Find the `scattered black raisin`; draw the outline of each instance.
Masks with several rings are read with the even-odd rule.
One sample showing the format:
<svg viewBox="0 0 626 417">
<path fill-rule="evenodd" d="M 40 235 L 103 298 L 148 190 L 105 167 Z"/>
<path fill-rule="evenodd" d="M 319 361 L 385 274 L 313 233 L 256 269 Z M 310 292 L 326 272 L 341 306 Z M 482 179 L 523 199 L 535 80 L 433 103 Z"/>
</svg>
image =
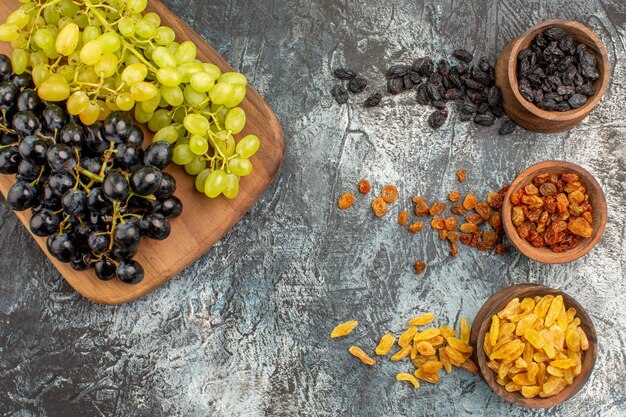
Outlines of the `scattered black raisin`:
<svg viewBox="0 0 626 417">
<path fill-rule="evenodd" d="M 429 77 L 434 71 L 434 63 L 430 57 L 424 57 L 418 59 L 414 61 L 412 67 L 414 71 L 423 76 Z"/>
<path fill-rule="evenodd" d="M 430 98 L 434 101 L 441 100 L 441 96 L 438 89 L 436 85 L 430 82 L 428 82 L 427 84 L 426 82 L 427 91 Z"/>
<path fill-rule="evenodd" d="M 495 122 L 495 117 L 490 113 L 485 113 L 483 114 L 477 114 L 474 120 L 475 123 L 484 126 L 492 126 Z"/>
<path fill-rule="evenodd" d="M 431 128 L 436 129 L 440 128 L 444 124 L 446 120 L 448 115 L 448 111 L 444 109 L 443 109 L 433 112 L 429 117 L 428 122 Z"/>
<path fill-rule="evenodd" d="M 428 105 L 431 101 L 430 97 L 428 93 L 427 83 L 423 83 L 418 86 L 416 95 L 416 99 L 419 104 L 424 105 Z"/>
<path fill-rule="evenodd" d="M 355 77 L 350 81 L 348 85 L 348 89 L 352 92 L 357 94 L 363 92 L 367 86 L 367 81 L 365 78 L 361 77 Z"/>
<path fill-rule="evenodd" d="M 404 91 L 404 83 L 403 78 L 392 78 L 387 80 L 387 89 L 389 93 L 395 95 L 400 93 Z"/>
<path fill-rule="evenodd" d="M 510 134 L 514 132 L 517 126 L 512 120 L 508 119 L 506 119 L 502 124 L 499 130 L 499 134 L 502 135 L 506 135 Z"/>
<path fill-rule="evenodd" d="M 472 61 L 473 57 L 471 53 L 466 50 L 462 49 L 458 49 L 453 52 L 453 56 L 460 60 L 461 61 L 468 63 Z"/>
<path fill-rule="evenodd" d="M 490 106 L 494 106 L 500 103 L 501 101 L 501 93 L 499 88 L 495 86 L 494 86 L 487 89 L 487 102 Z"/>
<path fill-rule="evenodd" d="M 338 104 L 346 104 L 348 101 L 349 96 L 345 88 L 341 86 L 337 85 L 332 88 L 331 93 L 331 94 L 335 99 Z"/>
<path fill-rule="evenodd" d="M 448 76 L 450 71 L 450 65 L 448 61 L 444 59 L 442 59 L 438 62 L 437 69 L 438 67 L 438 72 L 444 77 Z"/>
<path fill-rule="evenodd" d="M 403 77 L 408 74 L 411 69 L 411 66 L 403 65 L 392 65 L 387 71 L 385 75 L 388 78 L 392 78 Z"/>
<path fill-rule="evenodd" d="M 431 104 L 434 107 L 438 109 L 445 109 L 446 107 L 446 102 L 442 100 L 438 100 L 436 101 L 432 101 Z"/>
<path fill-rule="evenodd" d="M 364 107 L 375 107 L 379 105 L 381 103 L 382 99 L 382 94 L 380 93 L 374 93 L 367 98 L 364 103 Z"/>
<path fill-rule="evenodd" d="M 444 98 L 447 100 L 455 100 L 459 99 L 463 97 L 463 92 L 461 89 L 457 88 L 451 88 L 445 91 Z"/>
<path fill-rule="evenodd" d="M 337 78 L 343 80 L 350 80 L 356 77 L 357 74 L 355 72 L 348 69 L 341 68 L 337 68 L 333 71 L 333 75 Z"/>
</svg>

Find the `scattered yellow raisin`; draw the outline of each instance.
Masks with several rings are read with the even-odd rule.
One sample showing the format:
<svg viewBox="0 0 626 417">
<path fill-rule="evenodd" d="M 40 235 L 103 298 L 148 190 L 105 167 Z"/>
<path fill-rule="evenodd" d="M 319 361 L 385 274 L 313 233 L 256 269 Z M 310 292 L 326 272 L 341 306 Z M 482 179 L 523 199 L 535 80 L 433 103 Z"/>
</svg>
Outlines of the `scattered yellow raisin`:
<svg viewBox="0 0 626 417">
<path fill-rule="evenodd" d="M 410 226 L 409 224 L 408 230 L 413 233 L 417 233 L 421 231 L 423 228 L 423 223 L 422 221 L 418 221 L 414 223 L 413 222 Z"/>
<path fill-rule="evenodd" d="M 477 198 L 474 194 L 470 193 L 468 194 L 467 194 L 463 202 L 463 208 L 467 210 L 473 210 L 478 202 Z"/>
<path fill-rule="evenodd" d="M 358 325 L 358 321 L 352 320 L 354 321 L 350 321 L 337 325 L 332 331 L 330 337 L 333 338 L 337 338 L 345 336 L 351 333 Z"/>
<path fill-rule="evenodd" d="M 350 208 L 354 203 L 355 199 L 355 196 L 351 193 L 343 193 L 345 194 L 341 195 L 338 201 L 338 207 L 343 210 Z"/>
<path fill-rule="evenodd" d="M 391 357 L 391 361 L 399 361 L 405 358 L 411 353 L 412 347 L 411 345 L 406 345 L 408 346 L 403 347 Z"/>
<path fill-rule="evenodd" d="M 372 208 L 374 213 L 377 217 L 381 217 L 385 215 L 387 211 L 387 206 L 385 202 L 382 197 L 378 196 L 372 202 Z"/>
<path fill-rule="evenodd" d="M 449 231 L 455 230 L 458 225 L 458 220 L 454 217 L 449 217 L 444 220 L 445 225 L 445 229 Z"/>
<path fill-rule="evenodd" d="M 458 170 L 456 174 L 459 182 L 464 182 L 466 179 L 466 175 L 467 177 L 466 171 L 462 170 Z"/>
<path fill-rule="evenodd" d="M 376 364 L 376 360 L 375 360 L 367 355 L 362 349 L 356 346 L 351 346 L 348 350 L 350 354 L 354 356 L 359 359 L 366 365 L 372 366 Z"/>
<path fill-rule="evenodd" d="M 398 216 L 398 224 L 404 226 L 408 223 L 409 217 L 408 211 L 404 210 L 400 212 Z"/>
<path fill-rule="evenodd" d="M 395 338 L 392 333 L 386 333 L 380 340 L 378 345 L 375 350 L 376 355 L 383 356 L 381 355 L 386 355 L 390 351 L 394 344 L 396 339 Z"/>
<path fill-rule="evenodd" d="M 435 202 L 431 205 L 429 213 L 432 216 L 437 216 L 441 214 L 445 211 L 446 205 L 446 203 L 440 202 Z"/>
<path fill-rule="evenodd" d="M 445 227 L 445 220 L 442 218 L 436 218 L 438 217 L 431 219 L 431 225 L 432 229 L 437 230 L 443 230 Z"/>
<path fill-rule="evenodd" d="M 460 227 L 460 231 L 463 233 L 473 233 L 477 231 L 478 229 L 477 225 L 473 223 L 463 223 Z"/>
<path fill-rule="evenodd" d="M 366 180 L 361 180 L 358 185 L 359 192 L 364 195 L 366 195 L 370 193 L 371 187 L 370 182 Z"/>
<path fill-rule="evenodd" d="M 413 385 L 414 389 L 416 389 L 420 388 L 420 385 L 416 378 L 412 375 L 408 373 L 400 373 L 396 375 L 396 380 L 399 381 L 405 381 L 410 383 Z"/>
<path fill-rule="evenodd" d="M 412 326 L 403 332 L 398 341 L 398 345 L 402 348 L 406 347 L 411 341 L 412 343 L 413 338 L 417 332 L 417 327 L 413 326 Z"/>
<path fill-rule="evenodd" d="M 434 355 L 436 352 L 432 345 L 429 342 L 425 341 L 418 341 L 420 342 L 416 342 L 416 348 L 418 352 L 422 355 L 427 356 Z"/>
<path fill-rule="evenodd" d="M 418 341 L 427 340 L 432 338 L 441 334 L 441 330 L 438 328 L 430 328 L 432 329 L 427 329 L 423 331 L 416 334 L 415 333 L 414 341 Z"/>
<path fill-rule="evenodd" d="M 459 337 L 461 341 L 467 345 L 469 345 L 470 339 L 470 333 L 471 329 L 468 321 L 466 317 L 462 316 L 460 320 L 459 327 L 460 325 Z"/>
<path fill-rule="evenodd" d="M 385 185 L 382 190 L 381 196 L 383 200 L 387 203 L 391 203 L 395 202 L 398 198 L 398 191 L 396 186 L 392 185 Z"/>
<path fill-rule="evenodd" d="M 461 198 L 461 194 L 457 192 L 451 192 L 448 197 L 450 201 L 455 202 L 459 201 Z"/>
<path fill-rule="evenodd" d="M 429 312 L 413 318 L 409 320 L 408 324 L 411 326 L 419 326 L 431 323 L 435 318 L 435 314 L 431 312 Z"/>
<path fill-rule="evenodd" d="M 427 205 L 423 196 L 414 196 L 412 199 L 415 205 L 415 214 L 419 217 L 425 216 L 429 214 L 430 210 L 430 208 L 428 204 Z"/>
<path fill-rule="evenodd" d="M 414 372 L 414 376 L 419 379 L 432 384 L 436 384 L 440 379 L 440 375 L 435 373 L 425 373 L 421 367 Z"/>
</svg>

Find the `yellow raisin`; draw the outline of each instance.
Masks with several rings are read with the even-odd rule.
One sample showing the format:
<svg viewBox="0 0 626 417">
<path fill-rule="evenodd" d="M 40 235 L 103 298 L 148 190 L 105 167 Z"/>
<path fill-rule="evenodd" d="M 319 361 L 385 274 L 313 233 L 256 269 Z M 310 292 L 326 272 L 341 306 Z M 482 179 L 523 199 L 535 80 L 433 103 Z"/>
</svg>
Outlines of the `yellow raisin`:
<svg viewBox="0 0 626 417">
<path fill-rule="evenodd" d="M 474 362 L 472 359 L 468 358 L 462 363 L 462 368 L 472 373 L 477 373 L 478 371 L 478 367 Z"/>
<path fill-rule="evenodd" d="M 381 337 L 381 338 L 378 345 L 375 350 L 376 355 L 383 356 L 381 355 L 386 355 L 391 349 L 396 340 L 394 335 L 390 333 L 388 333 Z"/>
<path fill-rule="evenodd" d="M 530 362 L 527 367 L 527 371 L 528 379 L 536 382 L 536 379 L 539 369 L 538 363 Z"/>
<path fill-rule="evenodd" d="M 500 365 L 501 365 L 500 362 L 491 360 L 492 361 L 487 362 L 487 366 L 495 372 L 498 372 Z"/>
<path fill-rule="evenodd" d="M 523 386 L 521 389 L 522 396 L 525 398 L 532 398 L 538 395 L 541 390 L 540 386 L 533 385 L 535 386 Z"/>
<path fill-rule="evenodd" d="M 411 352 L 411 345 L 408 345 L 402 348 L 391 357 L 391 361 L 399 361 L 407 357 Z"/>
<path fill-rule="evenodd" d="M 382 199 L 387 203 L 391 203 L 395 202 L 398 198 L 398 191 L 396 186 L 392 185 L 385 185 L 382 190 L 381 195 Z"/>
<path fill-rule="evenodd" d="M 470 210 L 474 209 L 478 201 L 477 197 L 474 194 L 471 193 L 467 194 L 463 201 L 462 205 L 466 210 Z"/>
<path fill-rule="evenodd" d="M 445 349 L 446 352 L 451 361 L 461 364 L 466 360 L 465 356 L 460 352 L 450 346 L 446 346 Z"/>
<path fill-rule="evenodd" d="M 331 338 L 337 338 L 345 336 L 352 332 L 358 325 L 358 321 L 349 321 L 338 325 L 333 329 L 330 335 Z"/>
<path fill-rule="evenodd" d="M 459 182 L 463 182 L 466 180 L 467 176 L 466 171 L 461 169 L 457 171 L 456 175 Z"/>
<path fill-rule="evenodd" d="M 524 335 L 526 339 L 531 345 L 537 349 L 542 349 L 544 344 L 544 341 L 541 335 L 537 330 L 530 328 L 529 328 L 525 330 Z"/>
<path fill-rule="evenodd" d="M 360 348 L 356 346 L 351 346 L 348 350 L 350 354 L 354 356 L 359 359 L 366 365 L 372 366 L 376 364 L 376 361 L 370 357 Z"/>
<path fill-rule="evenodd" d="M 468 321 L 466 317 L 462 316 L 460 320 L 460 332 L 459 330 L 460 336 L 460 340 L 467 345 L 469 344 L 470 338 L 470 333 L 471 329 Z"/>
<path fill-rule="evenodd" d="M 556 350 L 561 351 L 564 349 L 565 338 L 565 334 L 563 330 L 557 325 L 552 325 L 549 329 L 552 340 L 554 344 Z"/>
<path fill-rule="evenodd" d="M 549 328 L 555 323 L 558 316 L 563 306 L 563 298 L 561 295 L 557 295 L 552 301 L 546 315 L 544 322 L 545 327 Z"/>
<path fill-rule="evenodd" d="M 420 368 L 414 372 L 414 376 L 419 379 L 428 382 L 432 384 L 438 383 L 440 379 L 440 375 L 436 374 L 430 374 L 426 373 Z"/>
<path fill-rule="evenodd" d="M 443 344 L 445 341 L 445 340 L 442 335 L 438 335 L 440 336 L 436 336 L 428 340 L 428 341 L 432 346 L 436 348 Z"/>
<path fill-rule="evenodd" d="M 573 321 L 575 317 L 577 312 L 575 308 L 573 307 L 569 307 L 566 312 L 568 323 L 572 322 Z"/>
<path fill-rule="evenodd" d="M 582 328 L 580 327 L 577 328 L 577 329 L 580 335 L 580 338 L 581 342 L 580 342 L 582 351 L 585 351 L 589 349 L 589 342 L 586 334 Z"/>
<path fill-rule="evenodd" d="M 473 352 L 473 348 L 470 346 L 461 341 L 461 340 L 454 337 L 450 337 L 452 338 L 447 338 L 447 341 L 450 346 L 462 353 L 467 353 L 471 354 Z"/>
<path fill-rule="evenodd" d="M 518 313 L 521 308 L 520 307 L 520 303 L 519 298 L 514 298 L 505 306 L 506 307 L 497 314 L 500 319 L 505 318 L 507 319 L 514 315 Z"/>
<path fill-rule="evenodd" d="M 503 345 L 498 349 L 494 351 L 490 357 L 490 359 L 509 359 L 506 361 L 512 361 L 516 359 L 519 355 L 516 357 L 512 357 L 515 352 L 521 347 L 523 350 L 524 346 L 522 341 L 518 339 L 515 339 Z"/>
<path fill-rule="evenodd" d="M 403 381 L 411 383 L 413 385 L 414 389 L 419 389 L 420 385 L 416 378 L 412 375 L 408 373 L 400 373 L 396 375 L 396 380 L 399 381 Z"/>
<path fill-rule="evenodd" d="M 343 193 L 338 200 L 338 207 L 343 210 L 349 208 L 353 205 L 355 200 L 355 196 L 351 193 Z"/>
<path fill-rule="evenodd" d="M 442 368 L 444 364 L 440 361 L 428 361 L 423 365 L 419 368 L 425 373 L 430 374 L 439 372 Z"/>
<path fill-rule="evenodd" d="M 522 386 L 517 384 L 513 382 L 510 382 L 505 385 L 505 390 L 508 392 L 513 392 L 520 391 L 522 388 Z"/>
<path fill-rule="evenodd" d="M 515 338 L 513 334 L 509 334 L 504 336 L 499 339 L 495 346 L 492 347 L 492 351 L 496 351 L 497 350 L 505 344 L 510 342 L 511 341 Z"/>
<path fill-rule="evenodd" d="M 455 202 L 459 201 L 461 198 L 461 194 L 455 191 L 450 193 L 448 197 L 450 201 Z"/>
<path fill-rule="evenodd" d="M 408 230 L 413 233 L 417 233 L 421 231 L 422 230 L 424 225 L 422 221 L 417 221 L 408 226 Z"/>
<path fill-rule="evenodd" d="M 545 363 L 538 363 L 539 369 L 537 377 L 537 384 L 541 387 L 543 387 L 543 383 L 544 384 L 547 377 L 547 372 Z"/>
<path fill-rule="evenodd" d="M 463 223 L 460 227 L 460 231 L 463 233 L 472 233 L 477 231 L 478 230 L 478 226 L 476 224 L 470 223 Z"/>
<path fill-rule="evenodd" d="M 497 315 L 493 315 L 489 332 L 489 342 L 493 347 L 496 344 L 498 339 L 500 326 L 500 321 Z"/>
<path fill-rule="evenodd" d="M 564 377 L 564 370 L 559 368 L 554 367 L 550 365 L 548 365 L 546 369 L 548 374 L 551 375 L 559 377 Z"/>
<path fill-rule="evenodd" d="M 543 385 L 542 390 L 539 394 L 540 397 L 544 398 L 556 395 L 562 391 L 567 385 L 566 381 L 562 378 L 557 377 L 553 376 L 549 376 L 547 380 Z"/>
<path fill-rule="evenodd" d="M 427 340 L 432 338 L 441 334 L 441 330 L 438 328 L 431 328 L 415 334 L 414 341 L 418 341 Z"/>
<path fill-rule="evenodd" d="M 452 370 L 451 363 L 446 352 L 444 348 L 439 348 L 438 350 L 439 354 L 439 358 L 442 363 L 443 366 L 447 373 L 451 373 Z"/>
<path fill-rule="evenodd" d="M 427 324 L 431 322 L 435 319 L 435 314 L 431 312 L 429 312 L 413 318 L 409 320 L 408 324 L 411 326 L 419 326 Z"/>
<path fill-rule="evenodd" d="M 403 332 L 398 341 L 398 344 L 402 349 L 410 343 L 417 332 L 417 328 L 413 326 L 407 329 L 407 330 Z"/>
<path fill-rule="evenodd" d="M 420 354 L 425 356 L 430 355 L 434 355 L 436 352 L 432 345 L 426 341 L 417 341 L 416 344 L 417 349 Z"/>
<path fill-rule="evenodd" d="M 515 333 L 518 337 L 523 335 L 526 329 L 531 327 L 537 319 L 537 315 L 536 317 L 533 313 L 530 313 L 519 321 Z"/>
<path fill-rule="evenodd" d="M 385 202 L 382 197 L 378 196 L 372 202 L 371 206 L 374 213 L 377 217 L 381 217 L 385 215 L 387 211 L 387 206 Z"/>
<path fill-rule="evenodd" d="M 540 318 L 544 319 L 551 304 L 554 297 L 553 295 L 546 295 L 541 298 L 536 304 L 533 312 L 536 315 Z"/>
<path fill-rule="evenodd" d="M 511 378 L 513 382 L 514 382 L 519 385 L 526 386 L 530 385 L 534 385 L 535 381 L 530 380 L 527 373 L 526 372 L 517 374 Z"/>
<path fill-rule="evenodd" d="M 404 210 L 400 212 L 398 216 L 398 224 L 405 226 L 407 223 L 408 225 L 409 216 L 408 211 Z"/>
<path fill-rule="evenodd" d="M 557 318 L 556 322 L 559 327 L 564 330 L 566 329 L 568 324 L 567 315 L 566 311 L 564 306 L 562 306 Z"/>
<path fill-rule="evenodd" d="M 502 338 L 504 336 L 513 334 L 516 328 L 516 327 L 515 323 L 508 322 L 504 322 L 500 327 L 499 332 L 498 339 Z"/>
<path fill-rule="evenodd" d="M 532 344 L 530 343 L 525 343 L 525 348 L 522 357 L 526 362 L 527 363 L 529 363 L 533 361 L 533 357 L 535 350 Z"/>
<path fill-rule="evenodd" d="M 491 333 L 487 332 L 484 337 L 483 344 L 483 349 L 485 353 L 489 358 L 493 352 L 493 345 L 492 347 L 489 340 L 490 336 L 490 334 Z"/>
<path fill-rule="evenodd" d="M 531 298 L 524 298 L 520 304 L 521 309 L 526 312 L 532 312 L 535 306 L 535 301 Z"/>
<path fill-rule="evenodd" d="M 561 369 L 567 369 L 576 366 L 576 362 L 574 360 L 567 358 L 569 359 L 565 359 L 555 360 L 550 362 L 550 366 Z"/>
<path fill-rule="evenodd" d="M 456 331 L 450 327 L 445 325 L 443 325 L 439 327 L 440 333 L 443 336 L 447 338 L 447 337 L 451 337 L 456 336 Z"/>
<path fill-rule="evenodd" d="M 580 351 L 581 347 L 581 341 L 580 334 L 576 327 L 571 326 L 567 328 L 565 335 L 565 342 L 568 349 L 574 352 Z"/>
</svg>

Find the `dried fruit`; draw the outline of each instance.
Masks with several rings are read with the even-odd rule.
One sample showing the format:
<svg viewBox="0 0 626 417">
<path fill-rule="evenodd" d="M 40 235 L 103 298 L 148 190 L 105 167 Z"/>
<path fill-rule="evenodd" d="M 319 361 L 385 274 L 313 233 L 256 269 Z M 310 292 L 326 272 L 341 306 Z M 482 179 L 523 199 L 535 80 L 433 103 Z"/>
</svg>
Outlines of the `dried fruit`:
<svg viewBox="0 0 626 417">
<path fill-rule="evenodd" d="M 405 381 L 410 383 L 413 385 L 414 389 L 416 389 L 420 388 L 420 385 L 417 379 L 412 375 L 408 373 L 400 373 L 396 375 L 396 380 L 399 381 Z"/>
<path fill-rule="evenodd" d="M 406 345 L 408 346 L 403 347 L 391 357 L 391 361 L 399 361 L 405 358 L 411 353 L 412 347 L 411 345 Z"/>
<path fill-rule="evenodd" d="M 441 230 L 445 229 L 445 219 L 441 218 L 433 218 L 431 221 L 431 226 L 433 230 Z"/>
<path fill-rule="evenodd" d="M 441 214 L 445 211 L 446 205 L 445 203 L 441 202 L 434 202 L 431 206 L 429 212 L 431 216 L 437 216 Z"/>
<path fill-rule="evenodd" d="M 358 94 L 364 91 L 367 86 L 368 83 L 366 79 L 362 77 L 356 77 L 352 79 L 351 79 L 348 84 L 348 89 L 352 92 L 356 94 Z"/>
<path fill-rule="evenodd" d="M 364 107 L 369 108 L 378 106 L 381 102 L 382 100 L 382 94 L 380 93 L 375 93 L 371 95 L 363 102 Z"/>
<path fill-rule="evenodd" d="M 415 266 L 416 274 L 420 274 L 425 270 L 427 265 L 422 260 L 418 260 L 417 262 L 416 260 Z"/>
<path fill-rule="evenodd" d="M 385 185 L 382 190 L 381 196 L 385 203 L 391 203 L 395 202 L 398 198 L 398 191 L 396 186 L 392 185 Z"/>
<path fill-rule="evenodd" d="M 432 113 L 430 117 L 428 119 L 429 126 L 434 129 L 437 129 L 441 127 L 445 122 L 448 116 L 448 111 L 444 109 L 440 109 Z"/>
<path fill-rule="evenodd" d="M 459 337 L 462 342 L 467 345 L 469 345 L 470 337 L 470 333 L 471 329 L 468 321 L 466 317 L 461 317 L 459 324 L 460 329 L 459 333 Z"/>
<path fill-rule="evenodd" d="M 460 227 L 460 231 L 463 233 L 472 233 L 478 230 L 478 228 L 476 224 L 472 223 L 463 223 Z"/>
<path fill-rule="evenodd" d="M 398 224 L 404 226 L 408 223 L 409 217 L 408 211 L 404 210 L 400 212 L 398 216 Z"/>
<path fill-rule="evenodd" d="M 461 194 L 457 192 L 451 192 L 448 197 L 450 201 L 455 202 L 459 201 L 461 198 Z"/>
<path fill-rule="evenodd" d="M 408 323 L 410 327 L 411 326 L 419 326 L 427 324 L 431 322 L 435 319 L 435 314 L 430 312 L 410 319 Z"/>
<path fill-rule="evenodd" d="M 467 210 L 473 210 L 476 206 L 478 202 L 477 198 L 474 194 L 468 193 L 470 194 L 467 194 L 463 202 L 463 207 Z"/>
<path fill-rule="evenodd" d="M 417 332 L 417 328 L 414 326 L 412 326 L 403 332 L 398 341 L 398 345 L 403 348 L 408 345 L 411 341 L 412 343 L 413 338 Z"/>
<path fill-rule="evenodd" d="M 396 339 L 395 338 L 392 333 L 388 333 L 381 337 L 381 338 L 378 345 L 375 350 L 376 355 L 382 356 L 388 354 L 394 344 Z"/>
<path fill-rule="evenodd" d="M 425 341 L 419 341 L 415 343 L 415 345 L 417 350 L 421 355 L 426 356 L 434 355 L 436 352 L 434 348 L 429 342 Z"/>
<path fill-rule="evenodd" d="M 466 171 L 462 170 L 458 170 L 456 174 L 459 182 L 465 182 L 467 176 Z"/>
<path fill-rule="evenodd" d="M 420 232 L 423 228 L 423 222 L 421 221 L 417 221 L 409 226 L 408 229 L 410 232 L 415 233 Z"/>
<path fill-rule="evenodd" d="M 332 87 L 331 94 L 338 104 L 345 104 L 347 103 L 349 98 L 348 93 L 344 87 L 337 85 L 337 86 Z"/>
<path fill-rule="evenodd" d="M 375 360 L 367 355 L 362 349 L 356 346 L 351 346 L 348 350 L 350 354 L 351 354 L 363 362 L 365 365 L 372 366 L 376 364 L 376 360 Z"/>
<path fill-rule="evenodd" d="M 454 217 L 449 217 L 444 220 L 445 228 L 446 230 L 451 231 L 455 229 L 458 225 L 458 220 Z"/>
<path fill-rule="evenodd" d="M 338 207 L 343 210 L 349 208 L 353 205 L 355 200 L 355 196 L 351 193 L 343 193 L 345 194 L 341 195 L 338 201 Z"/>
<path fill-rule="evenodd" d="M 371 187 L 370 182 L 366 180 L 361 180 L 358 185 L 359 192 L 364 195 L 366 195 L 370 193 Z"/>
<path fill-rule="evenodd" d="M 332 331 L 330 337 L 333 338 L 337 338 L 345 336 L 352 332 L 358 325 L 358 321 L 350 321 L 342 323 L 336 326 Z"/>
<path fill-rule="evenodd" d="M 342 68 L 335 68 L 337 69 L 333 70 L 333 75 L 337 78 L 343 80 L 349 80 L 355 78 L 357 74 L 355 72 L 348 69 Z"/>
<path fill-rule="evenodd" d="M 381 217 L 385 215 L 387 211 L 387 206 L 385 202 L 382 197 L 378 196 L 372 202 L 372 209 L 374 213 L 377 217 Z"/>
<path fill-rule="evenodd" d="M 416 196 L 412 198 L 412 200 L 415 205 L 415 214 L 419 217 L 425 216 L 429 214 L 430 210 L 430 208 L 425 202 L 425 201 L 424 197 L 420 196 Z"/>
<path fill-rule="evenodd" d="M 441 334 L 441 330 L 438 328 L 432 328 L 423 331 L 416 334 L 414 338 L 414 341 L 418 342 L 416 341 L 428 340 Z"/>
</svg>

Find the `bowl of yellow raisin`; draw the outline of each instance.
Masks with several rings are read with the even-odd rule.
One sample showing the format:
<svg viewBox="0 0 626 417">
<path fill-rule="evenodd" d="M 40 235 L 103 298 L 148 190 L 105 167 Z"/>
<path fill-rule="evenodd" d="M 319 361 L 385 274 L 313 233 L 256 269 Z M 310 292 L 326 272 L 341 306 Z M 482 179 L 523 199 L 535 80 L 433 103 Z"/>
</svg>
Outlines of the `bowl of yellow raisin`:
<svg viewBox="0 0 626 417">
<path fill-rule="evenodd" d="M 590 317 L 580 303 L 562 291 L 537 284 L 521 284 L 505 288 L 488 299 L 476 315 L 471 332 L 471 343 L 475 348 L 475 360 L 485 381 L 497 395 L 509 402 L 526 408 L 547 408 L 560 404 L 574 396 L 584 386 L 591 374 L 597 357 L 597 335 Z"/>
</svg>

